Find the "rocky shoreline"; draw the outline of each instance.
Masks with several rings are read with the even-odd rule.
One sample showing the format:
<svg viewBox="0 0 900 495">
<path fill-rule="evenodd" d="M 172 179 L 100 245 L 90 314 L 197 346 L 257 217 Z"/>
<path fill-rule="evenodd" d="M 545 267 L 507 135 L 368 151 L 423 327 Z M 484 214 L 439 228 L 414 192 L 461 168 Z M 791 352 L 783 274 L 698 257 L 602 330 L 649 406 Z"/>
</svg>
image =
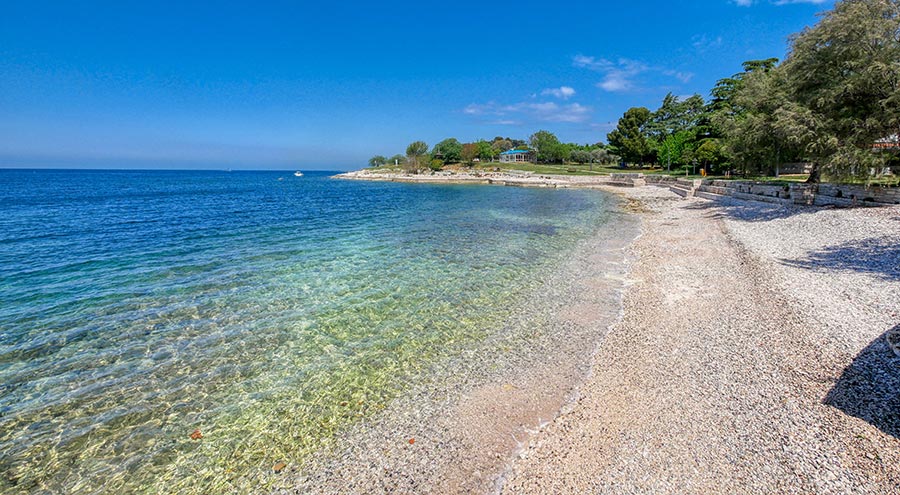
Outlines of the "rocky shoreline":
<svg viewBox="0 0 900 495">
<path fill-rule="evenodd" d="M 430 184 L 487 184 L 526 187 L 550 187 L 559 188 L 578 187 L 589 188 L 616 185 L 611 177 L 606 175 L 569 176 L 562 175 L 505 172 L 461 173 L 440 172 L 427 174 L 413 174 L 373 172 L 366 170 L 360 170 L 334 175 L 336 179 Z"/>
</svg>

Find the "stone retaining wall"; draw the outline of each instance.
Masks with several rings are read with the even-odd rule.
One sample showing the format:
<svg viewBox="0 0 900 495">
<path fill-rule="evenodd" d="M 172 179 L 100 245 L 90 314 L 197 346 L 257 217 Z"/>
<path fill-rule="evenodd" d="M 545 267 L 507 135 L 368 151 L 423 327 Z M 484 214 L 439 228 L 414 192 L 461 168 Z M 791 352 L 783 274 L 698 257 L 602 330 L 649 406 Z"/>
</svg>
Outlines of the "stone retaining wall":
<svg viewBox="0 0 900 495">
<path fill-rule="evenodd" d="M 643 173 L 612 173 L 610 176 L 609 185 L 629 187 L 637 187 L 646 185 L 646 179 Z"/>
<path fill-rule="evenodd" d="M 900 204 L 900 188 L 894 187 L 846 185 L 832 184 L 813 184 L 799 183 L 787 185 L 778 185 L 746 181 L 702 180 L 698 188 L 699 192 L 763 201 L 790 204 L 812 205 L 855 206 Z"/>
</svg>

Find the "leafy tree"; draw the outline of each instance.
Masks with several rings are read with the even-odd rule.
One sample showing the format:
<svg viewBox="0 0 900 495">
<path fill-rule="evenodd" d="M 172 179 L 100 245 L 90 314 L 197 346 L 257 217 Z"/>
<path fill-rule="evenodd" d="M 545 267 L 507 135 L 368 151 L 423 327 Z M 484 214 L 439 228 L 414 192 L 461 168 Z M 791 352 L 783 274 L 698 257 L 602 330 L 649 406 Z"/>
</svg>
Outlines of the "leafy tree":
<svg viewBox="0 0 900 495">
<path fill-rule="evenodd" d="M 562 162 L 566 156 L 566 149 L 554 134 L 548 131 L 540 130 L 532 135 L 529 139 L 530 146 L 536 150 L 536 158 L 538 162 L 547 163 Z"/>
<path fill-rule="evenodd" d="M 711 128 L 710 132 L 715 138 L 722 135 L 721 129 L 717 125 L 725 119 L 729 119 L 742 114 L 744 109 L 736 103 L 735 98 L 737 91 L 741 88 L 744 78 L 755 72 L 767 72 L 776 67 L 779 60 L 774 58 L 746 61 L 742 64 L 744 71 L 727 78 L 719 79 L 710 93 L 711 99 L 707 107 L 707 113 L 711 115 Z"/>
<path fill-rule="evenodd" d="M 479 146 L 475 143 L 467 143 L 462 145 L 461 157 L 464 162 L 469 165 L 472 165 L 474 161 L 478 156 Z"/>
<path fill-rule="evenodd" d="M 480 160 L 485 161 L 492 160 L 497 157 L 499 153 L 491 144 L 484 140 L 480 140 L 475 143 L 477 148 L 477 156 Z"/>
<path fill-rule="evenodd" d="M 593 163 L 594 162 L 602 164 L 606 164 L 619 163 L 620 157 L 611 153 L 606 149 L 598 148 L 591 151 L 590 152 Z"/>
<path fill-rule="evenodd" d="M 448 138 L 435 145 L 432 151 L 433 156 L 441 159 L 446 163 L 458 163 L 462 158 L 463 145 L 456 138 Z"/>
<path fill-rule="evenodd" d="M 692 147 L 691 145 L 695 137 L 693 130 L 681 130 L 674 133 L 666 135 L 658 150 L 660 162 L 668 164 L 666 166 L 674 165 L 678 166 L 686 164 L 685 155 Z"/>
<path fill-rule="evenodd" d="M 871 168 L 881 168 L 891 155 L 872 152 L 872 145 L 876 140 L 900 133 L 900 3 L 896 0 L 844 0 L 836 3 L 834 9 L 824 14 L 819 23 L 792 37 L 791 51 L 784 65 L 791 101 L 781 112 L 782 126 L 817 165 L 821 165 L 830 175 L 838 177 L 869 176 Z"/>
<path fill-rule="evenodd" d="M 417 173 L 427 162 L 424 159 L 428 153 L 428 144 L 422 141 L 416 141 L 407 146 L 406 152 L 407 157 L 406 164 L 406 170 L 413 173 Z"/>
<path fill-rule="evenodd" d="M 725 150 L 744 174 L 770 172 L 776 173 L 779 166 L 791 149 L 791 142 L 779 124 L 777 116 L 779 110 L 788 103 L 783 71 L 778 68 L 751 71 L 744 75 L 733 96 L 733 104 L 741 111 L 720 122 L 726 136 Z"/>
<path fill-rule="evenodd" d="M 678 164 L 685 147 L 693 147 L 698 134 L 707 132 L 699 127 L 706 117 L 706 105 L 701 95 L 693 95 L 683 101 L 669 92 L 664 99 L 659 109 L 652 114 L 651 119 L 646 126 L 647 132 L 655 138 L 658 157 L 659 161 L 666 164 L 669 169 L 673 163 Z M 677 145 L 678 149 L 672 149 Z"/>
<path fill-rule="evenodd" d="M 400 154 L 396 154 L 388 159 L 388 164 L 397 165 L 401 165 L 405 164 L 407 160 L 406 156 Z"/>
<path fill-rule="evenodd" d="M 510 140 L 497 137 L 493 142 L 491 146 L 494 151 L 498 154 L 509 150 L 513 148 L 513 144 Z"/>
<path fill-rule="evenodd" d="M 652 114 L 651 119 L 646 126 L 647 132 L 661 141 L 667 136 L 682 131 L 694 129 L 698 126 L 705 112 L 705 103 L 702 96 L 696 94 L 683 100 L 670 93 L 665 96 L 659 109 Z"/>
<path fill-rule="evenodd" d="M 712 99 L 708 107 L 708 138 L 724 138 L 719 144 L 719 150 L 744 173 L 761 171 L 761 166 L 770 166 L 776 171 L 782 147 L 786 141 L 775 134 L 774 112 L 786 101 L 782 78 L 775 76 L 777 58 L 768 59 L 747 61 L 742 64 L 744 71 L 729 78 L 719 80 L 711 92 Z"/>
<path fill-rule="evenodd" d="M 592 161 L 592 156 L 590 152 L 586 150 L 579 149 L 570 151 L 570 161 L 577 163 L 587 163 Z"/>
<path fill-rule="evenodd" d="M 611 150 L 622 157 L 628 162 L 642 164 L 653 161 L 653 151 L 647 139 L 646 128 L 651 119 L 651 113 L 649 109 L 642 107 L 633 107 L 626 111 L 623 117 L 619 119 L 617 128 L 610 132 L 607 137 Z"/>
<path fill-rule="evenodd" d="M 705 169 L 720 173 L 722 165 L 726 162 L 726 158 L 722 149 L 720 139 L 714 138 L 708 138 L 701 141 L 698 147 L 685 158 L 692 160 L 697 160 Z"/>
<path fill-rule="evenodd" d="M 383 157 L 385 156 L 377 155 L 369 159 L 368 163 L 370 167 L 377 167 L 387 164 L 387 158 Z"/>
</svg>

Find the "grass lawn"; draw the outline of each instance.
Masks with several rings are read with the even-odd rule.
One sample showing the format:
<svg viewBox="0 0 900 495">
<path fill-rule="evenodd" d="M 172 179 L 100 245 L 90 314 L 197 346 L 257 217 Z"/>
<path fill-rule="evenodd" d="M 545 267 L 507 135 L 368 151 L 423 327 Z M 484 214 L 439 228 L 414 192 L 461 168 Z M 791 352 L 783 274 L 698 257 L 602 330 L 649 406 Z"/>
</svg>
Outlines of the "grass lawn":
<svg viewBox="0 0 900 495">
<path fill-rule="evenodd" d="M 498 168 L 502 171 L 510 171 L 515 170 L 520 171 L 531 172 L 539 174 L 568 175 L 603 175 L 608 173 L 601 167 L 595 166 L 593 171 L 587 166 L 548 164 L 518 163 L 505 163 L 495 162 L 493 163 L 484 163 L 475 168 L 481 169 L 487 171 L 491 171 Z"/>
</svg>

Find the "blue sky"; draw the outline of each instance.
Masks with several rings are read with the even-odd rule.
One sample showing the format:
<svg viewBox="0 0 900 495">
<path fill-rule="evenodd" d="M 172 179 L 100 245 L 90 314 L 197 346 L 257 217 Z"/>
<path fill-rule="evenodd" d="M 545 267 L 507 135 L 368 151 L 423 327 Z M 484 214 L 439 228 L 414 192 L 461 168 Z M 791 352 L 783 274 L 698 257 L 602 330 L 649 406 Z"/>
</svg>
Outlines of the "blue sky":
<svg viewBox="0 0 900 495">
<path fill-rule="evenodd" d="M 422 139 L 431 145 L 448 136 L 467 141 L 501 135 L 524 139 L 539 128 L 553 131 L 564 141 L 601 142 L 623 112 L 633 105 L 655 109 L 665 93 L 706 95 L 716 80 L 739 71 L 742 60 L 785 56 L 788 35 L 816 22 L 816 12 L 832 8 L 834 1 L 744 0 L 597 2 L 399 2 L 288 2 L 33 2 L 6 2 L 0 20 L 0 167 L 349 169 L 361 167 L 371 155 L 402 153 L 409 142 Z"/>
</svg>

